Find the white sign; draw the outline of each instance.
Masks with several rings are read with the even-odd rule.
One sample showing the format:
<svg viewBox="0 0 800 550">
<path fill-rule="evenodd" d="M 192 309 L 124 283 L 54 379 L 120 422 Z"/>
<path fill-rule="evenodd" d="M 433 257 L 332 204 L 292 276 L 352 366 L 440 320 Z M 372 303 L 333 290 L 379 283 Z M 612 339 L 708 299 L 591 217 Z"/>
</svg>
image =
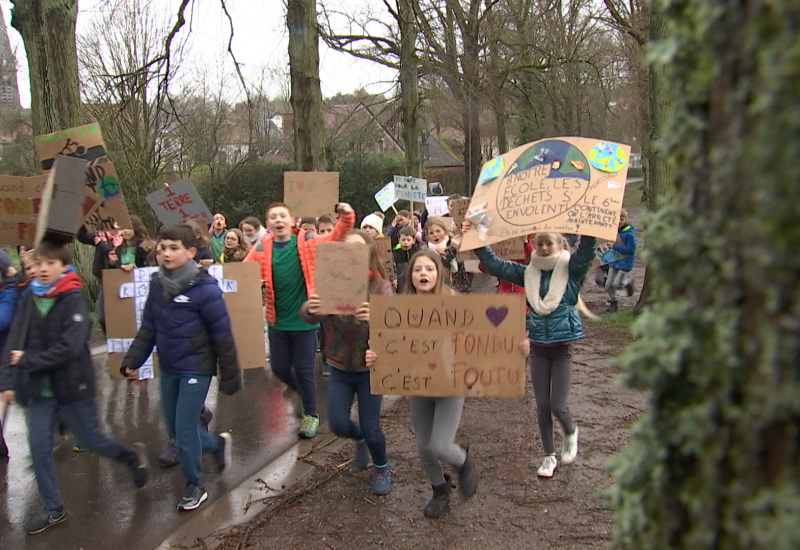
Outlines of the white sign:
<svg viewBox="0 0 800 550">
<path fill-rule="evenodd" d="M 403 199 L 415 202 L 424 202 L 427 195 L 427 180 L 413 177 L 394 175 L 395 196 L 398 201 Z"/>
<path fill-rule="evenodd" d="M 425 199 L 426 208 L 430 216 L 443 216 L 449 214 L 449 209 L 447 201 L 448 197 L 444 196 L 430 196 Z"/>
<path fill-rule="evenodd" d="M 385 211 L 391 207 L 396 201 L 397 199 L 395 192 L 395 186 L 394 182 L 390 182 L 374 195 L 374 196 L 381 210 Z"/>
</svg>

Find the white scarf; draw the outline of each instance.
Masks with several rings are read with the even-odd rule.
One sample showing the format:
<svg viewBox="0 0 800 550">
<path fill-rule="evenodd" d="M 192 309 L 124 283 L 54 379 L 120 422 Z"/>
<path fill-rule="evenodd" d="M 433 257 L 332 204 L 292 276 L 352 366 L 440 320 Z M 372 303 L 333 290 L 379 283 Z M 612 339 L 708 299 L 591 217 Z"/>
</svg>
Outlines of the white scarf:
<svg viewBox="0 0 800 550">
<path fill-rule="evenodd" d="M 525 270 L 524 283 L 527 299 L 536 313 L 542 316 L 549 315 L 558 307 L 563 297 L 569 277 L 569 267 L 570 253 L 566 249 L 560 252 L 546 257 L 541 257 L 534 253 L 529 264 Z M 542 271 L 553 271 L 550 281 L 548 291 L 544 299 L 540 298 L 540 288 Z"/>
<path fill-rule="evenodd" d="M 251 245 L 255 245 L 265 234 L 266 236 L 266 230 L 264 227 L 260 227 L 258 231 L 256 232 L 252 238 L 250 237 L 246 237 L 251 244 Z"/>
</svg>

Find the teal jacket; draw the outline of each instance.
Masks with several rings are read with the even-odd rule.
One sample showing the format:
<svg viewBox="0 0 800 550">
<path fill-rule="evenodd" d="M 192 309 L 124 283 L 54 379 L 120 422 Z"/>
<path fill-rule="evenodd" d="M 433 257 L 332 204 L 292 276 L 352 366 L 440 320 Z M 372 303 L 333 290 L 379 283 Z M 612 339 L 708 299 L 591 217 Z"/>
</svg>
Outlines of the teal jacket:
<svg viewBox="0 0 800 550">
<path fill-rule="evenodd" d="M 551 345 L 571 342 L 584 336 L 582 323 L 579 313 L 573 309 L 578 300 L 581 285 L 593 260 L 596 238 L 583 236 L 578 249 L 571 257 L 569 263 L 569 278 L 564 295 L 558 307 L 550 315 L 540 316 L 531 307 L 526 320 L 529 340 L 536 345 Z M 477 256 L 487 269 L 488 273 L 501 279 L 520 286 L 524 286 L 524 274 L 527 266 L 498 258 L 489 246 L 474 250 Z M 552 271 L 542 273 L 539 292 L 541 297 L 545 296 L 549 288 Z"/>
</svg>

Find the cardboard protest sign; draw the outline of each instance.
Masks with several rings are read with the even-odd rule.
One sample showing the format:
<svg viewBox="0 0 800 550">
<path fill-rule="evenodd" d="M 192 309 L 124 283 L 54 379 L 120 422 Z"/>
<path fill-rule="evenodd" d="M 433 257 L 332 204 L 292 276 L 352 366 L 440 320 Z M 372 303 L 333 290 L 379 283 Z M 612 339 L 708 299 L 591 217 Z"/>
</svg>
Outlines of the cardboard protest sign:
<svg viewBox="0 0 800 550">
<path fill-rule="evenodd" d="M 391 237 L 382 237 L 380 238 L 375 238 L 374 240 L 376 244 L 378 252 L 378 256 L 384 268 L 384 275 L 390 281 L 395 279 L 396 277 L 392 252 Z"/>
<path fill-rule="evenodd" d="M 407 200 L 413 202 L 424 202 L 427 194 L 427 181 L 423 179 L 406 176 L 401 176 L 395 175 L 393 178 L 396 200 Z"/>
<path fill-rule="evenodd" d="M 36 151 L 43 169 L 47 173 L 53 166 L 57 154 L 84 160 L 86 164 L 85 188 L 93 201 L 97 196 L 103 202 L 85 218 L 84 223 L 88 228 L 96 230 L 111 230 L 116 224 L 121 228 L 131 228 L 131 223 L 121 190 L 119 179 L 113 164 L 108 158 L 105 144 L 98 124 L 94 123 L 34 137 Z"/>
<path fill-rule="evenodd" d="M 456 396 L 480 397 L 493 396 L 523 396 L 525 391 L 526 359 L 519 350 L 519 345 L 527 336 L 525 328 L 525 299 L 523 295 L 498 294 L 494 295 L 374 295 L 370 301 L 370 346 L 377 354 L 377 360 L 370 373 L 371 392 L 378 394 L 429 396 L 433 397 Z"/>
<path fill-rule="evenodd" d="M 448 214 L 449 209 L 446 196 L 429 196 L 425 198 L 425 204 L 429 215 L 434 216 L 443 216 Z"/>
<path fill-rule="evenodd" d="M 259 268 L 256 262 L 216 264 L 209 268 L 209 273 L 216 278 L 223 295 L 231 322 L 231 327 L 236 345 L 239 366 L 243 369 L 264 367 L 266 363 L 264 348 L 263 317 Z M 145 304 L 150 290 L 150 277 L 158 268 L 135 268 L 132 273 L 116 269 L 103 271 L 103 287 L 106 315 L 106 329 L 108 353 L 108 372 L 112 378 L 121 379 L 119 367 L 140 326 Z M 151 378 L 157 375 L 158 360 L 155 352 L 139 371 L 139 379 Z"/>
<path fill-rule="evenodd" d="M 623 254 L 613 249 L 614 242 L 610 241 L 604 241 L 600 240 L 596 243 L 595 250 L 595 257 L 593 261 L 593 266 L 604 266 L 622 258 Z"/>
<path fill-rule="evenodd" d="M 336 204 L 339 200 L 339 172 L 284 172 L 284 201 L 288 206 L 294 216 L 307 217 L 316 217 L 333 212 Z"/>
<path fill-rule="evenodd" d="M 499 258 L 507 260 L 523 260 L 525 256 L 524 247 L 524 241 L 525 237 L 515 237 L 515 238 L 492 244 L 492 250 Z M 472 250 L 460 251 L 457 256 L 457 260 L 463 262 L 471 260 L 477 260 L 478 258 Z"/>
<path fill-rule="evenodd" d="M 539 232 L 573 233 L 609 239 L 616 238 L 626 179 L 630 146 L 588 138 L 562 137 L 542 140 L 521 146 L 485 164 L 482 170 L 466 216 L 475 226 L 463 239 L 461 250 L 468 250 L 502 241 L 513 237 Z"/>
<path fill-rule="evenodd" d="M 83 159 L 57 155 L 47 178 L 36 223 L 36 243 L 40 242 L 45 238 L 66 242 L 71 242 L 87 215 L 99 208 L 99 202 L 95 197 L 86 195 L 84 185 L 85 181 L 86 163 Z"/>
<path fill-rule="evenodd" d="M 319 315 L 353 315 L 363 303 L 368 301 L 369 279 L 368 275 L 369 267 L 369 247 L 360 243 L 351 243 L 322 241 L 317 243 L 315 277 L 315 289 L 322 303 L 319 311 Z"/>
<path fill-rule="evenodd" d="M 392 207 L 397 200 L 395 192 L 394 182 L 390 182 L 374 195 L 376 201 L 379 205 L 380 209 L 384 211 Z"/>
<path fill-rule="evenodd" d="M 212 222 L 212 214 L 190 180 L 182 179 L 147 195 L 146 200 L 161 222 L 165 225 L 173 225 L 192 218 L 200 218 L 208 222 Z"/>
<path fill-rule="evenodd" d="M 24 177 L 8 176 L 0 176 L 0 245 L 21 245 L 31 248 L 34 244 L 37 218 L 41 204 L 41 198 L 46 182 L 47 176 Z"/>
</svg>

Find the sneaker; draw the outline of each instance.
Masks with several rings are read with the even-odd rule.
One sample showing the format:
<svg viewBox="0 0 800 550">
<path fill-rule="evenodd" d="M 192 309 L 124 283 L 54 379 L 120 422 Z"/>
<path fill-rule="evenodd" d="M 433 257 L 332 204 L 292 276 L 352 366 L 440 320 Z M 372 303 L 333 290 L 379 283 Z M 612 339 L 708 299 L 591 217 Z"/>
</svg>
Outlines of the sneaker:
<svg viewBox="0 0 800 550">
<path fill-rule="evenodd" d="M 218 472 L 222 472 L 231 462 L 232 435 L 228 432 L 224 432 L 219 435 L 219 449 L 213 453 L 217 466 Z"/>
<path fill-rule="evenodd" d="M 23 527 L 26 533 L 30 535 L 38 534 L 52 526 L 66 521 L 66 511 L 64 507 L 58 510 L 43 510 L 27 516 L 24 521 Z"/>
<path fill-rule="evenodd" d="M 161 468 L 167 468 L 179 464 L 179 458 L 177 441 L 173 438 L 171 436 L 166 447 L 158 457 L 158 463 Z"/>
<path fill-rule="evenodd" d="M 635 291 L 634 283 L 633 279 L 629 279 L 625 286 L 625 289 L 628 297 L 634 296 L 633 295 Z"/>
<path fill-rule="evenodd" d="M 464 463 L 459 470 L 459 479 L 458 486 L 460 491 L 465 498 L 469 498 L 473 496 L 477 490 L 479 479 L 475 468 L 474 459 L 475 453 L 467 447 L 466 449 L 466 458 Z"/>
<path fill-rule="evenodd" d="M 607 304 L 606 312 L 614 312 L 618 311 L 618 303 L 615 299 L 614 301 L 609 300 Z"/>
<path fill-rule="evenodd" d="M 576 459 L 578 448 L 578 428 L 576 424 L 572 433 L 565 435 L 563 442 L 562 449 L 561 462 L 564 464 L 572 464 Z"/>
<path fill-rule="evenodd" d="M 301 419 L 301 424 L 299 432 L 299 436 L 305 438 L 312 438 L 316 436 L 319 425 L 319 420 L 318 416 L 304 414 Z"/>
<path fill-rule="evenodd" d="M 85 449 L 82 448 L 78 445 L 74 445 L 72 450 L 74 451 L 72 452 L 80 453 L 85 452 Z"/>
<path fill-rule="evenodd" d="M 537 472 L 538 476 L 548 478 L 552 477 L 557 466 L 557 460 L 555 455 L 546 455 L 542 463 Z"/>
<path fill-rule="evenodd" d="M 374 494 L 379 495 L 385 495 L 389 493 L 391 489 L 391 472 L 388 464 L 382 467 L 373 467 L 372 476 L 372 489 Z"/>
<path fill-rule="evenodd" d="M 129 465 L 133 481 L 137 489 L 144 487 L 147 481 L 147 468 L 148 464 L 146 456 L 146 446 L 142 443 L 134 443 L 132 446 L 135 453 L 135 458 Z"/>
<path fill-rule="evenodd" d="M 192 484 L 187 484 L 184 491 L 184 494 L 177 507 L 178 510 L 183 511 L 189 511 L 197 509 L 207 498 L 208 496 L 203 486 L 199 486 Z"/>
<path fill-rule="evenodd" d="M 207 432 L 209 428 L 209 425 L 213 418 L 213 414 L 211 410 L 204 406 L 203 406 L 200 413 L 200 424 Z"/>
<path fill-rule="evenodd" d="M 330 367 L 327 363 L 323 362 L 322 369 L 322 376 L 325 377 L 330 377 L 331 373 L 330 371 Z"/>
<path fill-rule="evenodd" d="M 365 469 L 368 465 L 370 456 L 368 447 L 365 441 L 364 440 L 356 442 L 355 446 L 355 450 L 354 457 L 352 460 L 352 464 L 354 468 Z"/>
</svg>

